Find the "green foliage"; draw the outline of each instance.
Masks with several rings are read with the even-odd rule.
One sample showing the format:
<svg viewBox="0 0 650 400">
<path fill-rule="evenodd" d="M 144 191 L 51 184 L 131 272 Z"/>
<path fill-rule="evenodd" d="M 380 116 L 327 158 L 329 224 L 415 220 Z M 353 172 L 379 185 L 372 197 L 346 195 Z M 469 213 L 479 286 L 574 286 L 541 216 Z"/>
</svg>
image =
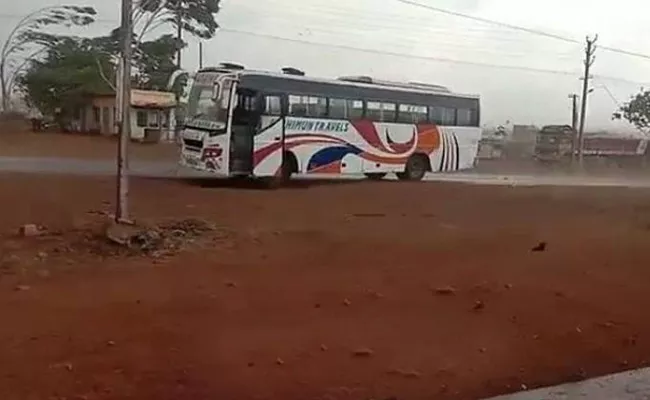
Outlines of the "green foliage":
<svg viewBox="0 0 650 400">
<path fill-rule="evenodd" d="M 141 42 L 134 54 L 134 67 L 137 69 L 136 80 L 138 86 L 145 89 L 151 89 L 164 90 L 171 75 L 177 68 L 174 59 L 176 50 L 184 44 L 179 43 L 176 37 L 172 35 L 164 35 L 154 40 L 150 41 Z"/>
<path fill-rule="evenodd" d="M 85 26 L 95 21 L 96 10 L 92 7 L 69 5 L 61 5 L 59 6 L 51 6 L 39 9 L 30 14 L 18 22 L 12 29 L 2 45 L 0 52 L 0 82 L 3 111 L 8 108 L 10 95 L 17 76 L 29 63 L 32 59 L 43 53 L 46 49 L 59 44 L 59 38 L 46 32 L 47 28 L 53 26 Z"/>
<path fill-rule="evenodd" d="M 172 73 L 177 69 L 174 60 L 177 49 L 185 46 L 184 42 L 178 41 L 174 35 L 168 34 L 159 37 L 153 40 L 145 41 L 138 43 L 134 42 L 132 67 L 134 76 L 133 84 L 138 88 L 143 89 L 165 90 L 167 82 Z M 93 43 L 96 47 L 96 51 L 116 57 L 120 54 L 121 40 L 120 29 L 115 29 L 106 36 L 93 39 Z"/>
<path fill-rule="evenodd" d="M 180 14 L 180 25 L 183 30 L 197 37 L 204 39 L 212 38 L 215 34 L 219 26 L 215 18 L 220 9 L 220 0 L 141 0 L 138 5 L 140 11 L 148 15 L 149 22 L 145 26 L 158 26 L 162 24 L 169 24 L 176 27 L 178 26 L 178 14 Z M 158 23 L 152 24 L 153 20 Z"/>
<path fill-rule="evenodd" d="M 48 45 L 52 44 L 52 40 L 56 40 L 54 35 L 48 34 L 43 29 L 50 26 L 63 26 L 67 27 L 78 26 L 85 26 L 93 23 L 96 12 L 93 7 L 88 7 L 64 5 L 44 8 L 33 13 L 24 18 L 14 29 L 4 44 L 2 53 L 3 59 L 11 54 L 31 48 L 35 45 Z"/>
<path fill-rule="evenodd" d="M 32 57 L 26 64 L 27 72 L 17 81 L 27 96 L 28 100 L 47 114 L 63 104 L 71 110 L 82 103 L 85 94 L 113 91 L 102 75 L 111 80 L 115 78 L 116 60 L 121 48 L 121 33 L 119 28 L 111 31 L 108 35 L 89 39 L 55 36 L 42 30 L 49 25 L 86 25 L 94 21 L 95 11 L 92 7 L 62 6 L 47 8 L 39 11 L 17 31 L 12 40 L 12 52 L 22 52 L 28 46 L 39 46 L 45 55 L 42 59 Z M 165 34 L 153 40 L 141 40 L 147 29 L 165 25 L 177 26 L 177 17 L 180 13 L 180 28 L 191 34 L 204 39 L 213 37 L 218 27 L 215 17 L 219 10 L 220 0 L 142 0 L 137 3 L 136 18 L 145 26 L 139 36 L 134 33 L 133 72 L 133 83 L 136 88 L 165 90 L 170 77 L 177 68 L 175 64 L 175 53 L 186 44 L 173 35 Z M 181 93 L 188 79 L 178 79 L 173 91 Z"/>
<path fill-rule="evenodd" d="M 613 117 L 615 119 L 624 119 L 635 126 L 638 129 L 646 133 L 650 133 L 650 91 L 648 91 L 641 89 L 641 92 L 631 98 L 629 102 L 620 107 L 619 112 L 615 113 Z"/>
<path fill-rule="evenodd" d="M 119 53 L 119 30 L 114 30 L 109 35 L 95 38 L 53 37 L 50 46 L 43 59 L 32 61 L 18 83 L 26 95 L 29 103 L 37 107 L 45 113 L 50 113 L 56 108 L 64 105 L 71 111 L 82 104 L 86 95 L 97 93 L 111 93 L 113 90 L 102 76 L 102 72 L 109 81 L 114 82 L 116 67 L 116 57 Z M 133 83 L 135 88 L 158 90 L 165 90 L 170 76 L 176 69 L 174 58 L 178 40 L 172 35 L 164 35 L 156 39 L 143 42 L 135 49 L 133 63 L 134 74 Z M 182 92 L 185 82 L 179 79 L 174 91 Z"/>
<path fill-rule="evenodd" d="M 112 64 L 108 55 L 102 52 L 95 39 L 69 38 L 59 38 L 59 42 L 49 48 L 46 56 L 41 60 L 32 62 L 24 75 L 20 77 L 19 84 L 26 94 L 29 103 L 48 114 L 52 113 L 56 108 L 61 107 L 65 114 L 69 114 L 84 103 L 84 95 L 99 93 L 111 93 L 112 89 L 101 76 L 99 70 L 112 71 Z"/>
</svg>

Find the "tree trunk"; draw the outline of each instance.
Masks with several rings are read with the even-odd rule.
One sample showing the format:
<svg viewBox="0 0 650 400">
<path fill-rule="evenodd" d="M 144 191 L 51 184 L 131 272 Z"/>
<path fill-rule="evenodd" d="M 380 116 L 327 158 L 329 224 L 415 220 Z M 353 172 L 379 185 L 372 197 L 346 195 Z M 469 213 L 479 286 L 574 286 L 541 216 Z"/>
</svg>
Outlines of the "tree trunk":
<svg viewBox="0 0 650 400">
<path fill-rule="evenodd" d="M 0 111 L 5 112 L 9 110 L 9 96 L 7 88 L 7 83 L 5 77 L 5 64 L 3 60 L 0 64 L 0 87 L 2 99 L 2 107 Z"/>
</svg>

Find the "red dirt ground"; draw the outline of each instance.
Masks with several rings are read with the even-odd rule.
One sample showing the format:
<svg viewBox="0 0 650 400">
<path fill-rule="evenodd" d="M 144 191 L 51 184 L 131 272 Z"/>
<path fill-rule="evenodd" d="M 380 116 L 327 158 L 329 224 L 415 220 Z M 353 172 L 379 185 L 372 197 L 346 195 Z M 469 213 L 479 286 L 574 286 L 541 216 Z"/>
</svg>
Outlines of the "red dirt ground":
<svg viewBox="0 0 650 400">
<path fill-rule="evenodd" d="M 104 200 L 113 198 L 113 179 L 52 176 L 0 175 L 2 255 L 0 290 L 0 399 L 283 399 L 471 399 L 636 367 L 650 360 L 650 323 L 645 306 L 648 297 L 650 232 L 650 192 L 617 189 L 519 188 L 477 187 L 431 183 L 313 183 L 272 191 L 150 179 L 133 180 L 133 214 L 147 220 L 194 216 L 216 222 L 226 228 L 226 237 L 204 239 L 182 253 L 156 260 L 146 257 L 113 257 L 100 254 L 52 251 L 46 238 L 22 239 L 12 234 L 20 224 L 34 222 L 68 234 L 99 218 L 95 213 L 111 208 Z M 549 243 L 545 252 L 530 252 L 542 240 Z M 451 294 L 436 293 L 436 288 L 454 288 Z"/>
</svg>

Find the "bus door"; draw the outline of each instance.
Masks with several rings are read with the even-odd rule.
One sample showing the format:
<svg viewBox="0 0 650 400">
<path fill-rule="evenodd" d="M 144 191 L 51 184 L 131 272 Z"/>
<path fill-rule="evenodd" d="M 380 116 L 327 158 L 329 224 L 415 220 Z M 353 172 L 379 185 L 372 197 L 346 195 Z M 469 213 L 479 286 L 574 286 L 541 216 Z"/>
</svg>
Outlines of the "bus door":
<svg viewBox="0 0 650 400">
<path fill-rule="evenodd" d="M 239 88 L 236 91 L 234 101 L 235 106 L 232 112 L 231 123 L 230 160 L 230 168 L 231 174 L 238 175 L 251 175 L 253 172 L 253 154 L 255 134 L 259 126 L 261 114 L 259 104 L 259 97 L 257 92 L 249 89 Z"/>
<path fill-rule="evenodd" d="M 275 177 L 280 171 L 284 160 L 285 120 L 283 111 L 286 107 L 286 103 L 282 94 L 265 93 L 263 97 L 261 103 L 263 114 L 260 120 L 260 125 L 255 137 L 254 149 L 254 153 L 258 155 L 254 168 L 254 175 L 258 177 Z"/>
</svg>

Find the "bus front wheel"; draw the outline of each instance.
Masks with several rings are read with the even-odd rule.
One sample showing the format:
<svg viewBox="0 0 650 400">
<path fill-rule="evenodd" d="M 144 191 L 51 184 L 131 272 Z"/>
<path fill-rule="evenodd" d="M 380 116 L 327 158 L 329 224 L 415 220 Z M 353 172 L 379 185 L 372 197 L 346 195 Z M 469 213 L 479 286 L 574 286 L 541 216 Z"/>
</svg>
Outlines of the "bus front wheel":
<svg viewBox="0 0 650 400">
<path fill-rule="evenodd" d="M 283 156 L 283 160 L 280 172 L 280 178 L 283 183 L 288 182 L 291 178 L 293 174 L 298 172 L 298 164 L 297 160 L 295 156 L 292 152 L 285 152 Z"/>
<path fill-rule="evenodd" d="M 408 181 L 419 181 L 423 179 L 426 173 L 429 169 L 428 159 L 423 155 L 419 154 L 415 154 L 410 157 L 407 161 L 404 172 L 400 172 L 396 174 L 399 180 Z"/>
</svg>

